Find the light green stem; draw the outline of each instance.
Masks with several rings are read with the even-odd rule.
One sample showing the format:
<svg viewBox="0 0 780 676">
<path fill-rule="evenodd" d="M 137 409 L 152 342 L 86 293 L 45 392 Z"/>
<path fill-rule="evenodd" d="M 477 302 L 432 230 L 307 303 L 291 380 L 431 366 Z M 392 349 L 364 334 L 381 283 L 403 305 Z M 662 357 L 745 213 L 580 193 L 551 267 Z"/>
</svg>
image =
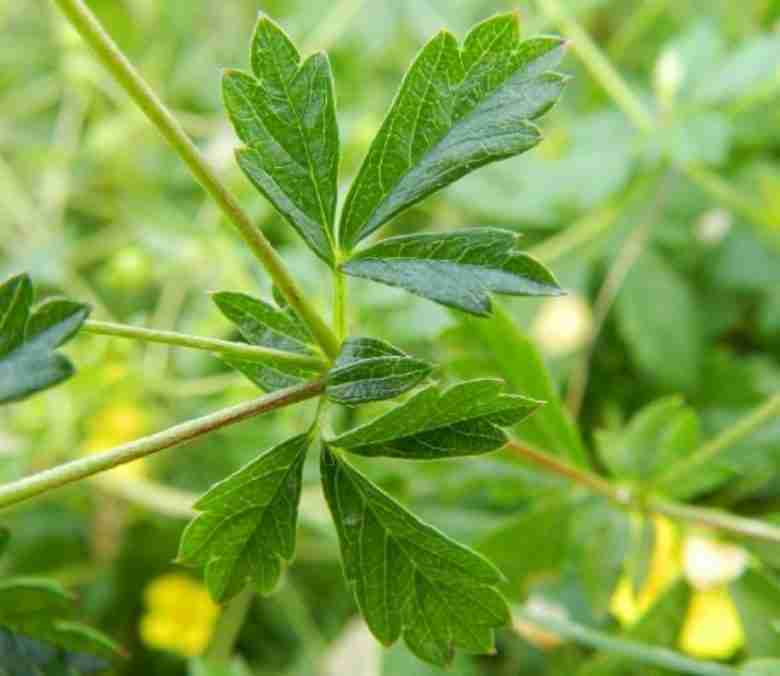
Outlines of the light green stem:
<svg viewBox="0 0 780 676">
<path fill-rule="evenodd" d="M 248 586 L 224 606 L 215 628 L 211 642 L 206 653 L 206 659 L 216 665 L 223 664 L 231 658 L 234 649 L 235 643 L 238 638 L 240 631 L 255 595 L 255 591 L 252 586 Z"/>
<path fill-rule="evenodd" d="M 589 35 L 566 9 L 559 0 L 537 0 L 539 6 L 548 19 L 558 24 L 565 35 L 573 40 L 573 49 L 592 73 L 595 78 L 632 121 L 635 126 L 644 132 L 651 133 L 655 127 L 654 121 L 641 102 Z"/>
<path fill-rule="evenodd" d="M 315 338 L 329 357 L 335 357 L 339 348 L 338 340 L 321 316 L 302 294 L 282 260 L 265 236 L 252 222 L 217 176 L 186 132 L 129 61 L 82 0 L 55 0 L 72 25 L 96 53 L 99 60 L 141 109 L 184 161 L 195 177 L 216 202 L 263 265 L 282 294 L 310 328 Z"/>
<path fill-rule="evenodd" d="M 221 355 L 237 357 L 249 361 L 262 361 L 271 359 L 305 367 L 324 369 L 326 365 L 320 357 L 283 351 L 271 348 L 242 343 L 189 335 L 170 331 L 156 330 L 102 321 L 87 320 L 81 330 L 91 334 L 126 338 L 208 351 Z"/>
<path fill-rule="evenodd" d="M 343 273 L 337 269 L 333 272 L 334 278 L 334 304 L 333 308 L 334 317 L 333 317 L 335 332 L 341 342 L 346 336 L 347 331 L 346 318 L 346 306 L 347 298 L 346 279 Z"/>
<path fill-rule="evenodd" d="M 629 488 L 616 485 L 596 474 L 570 465 L 556 457 L 515 441 L 510 441 L 506 448 L 512 453 L 549 473 L 556 474 L 582 486 L 593 492 L 610 500 L 623 509 L 658 513 L 677 519 L 719 530 L 735 533 L 745 538 L 775 542 L 780 543 L 780 529 L 765 522 L 732 515 L 718 510 L 687 505 L 655 496 L 643 496 L 634 492 Z"/>
<path fill-rule="evenodd" d="M 780 416 L 780 393 L 769 398 L 766 402 L 700 448 L 684 460 L 673 465 L 656 483 L 661 490 L 673 491 L 676 484 L 695 474 L 704 470 L 707 466 L 717 459 L 720 454 L 751 434 L 758 428 L 771 420 Z"/>
<path fill-rule="evenodd" d="M 114 448 L 101 453 L 88 456 L 41 472 L 26 478 L 0 486 L 0 508 L 4 508 L 57 488 L 86 478 L 183 443 L 224 427 L 258 415 L 315 397 L 322 393 L 325 385 L 323 380 L 316 380 L 308 383 L 288 388 L 178 425 L 163 431 Z"/>
</svg>

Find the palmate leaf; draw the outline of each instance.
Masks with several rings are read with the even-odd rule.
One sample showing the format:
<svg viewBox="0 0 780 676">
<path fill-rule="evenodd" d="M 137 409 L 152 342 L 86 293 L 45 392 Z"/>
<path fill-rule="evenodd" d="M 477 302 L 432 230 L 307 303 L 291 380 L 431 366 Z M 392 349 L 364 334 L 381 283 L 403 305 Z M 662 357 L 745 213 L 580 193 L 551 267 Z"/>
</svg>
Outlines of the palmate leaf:
<svg viewBox="0 0 780 676">
<path fill-rule="evenodd" d="M 510 616 L 507 604 L 494 587 L 502 580 L 499 571 L 485 559 L 419 520 L 360 473 L 326 447 L 322 454 L 321 473 L 326 497 L 338 530 L 345 573 L 368 625 L 375 636 L 386 645 L 392 644 L 402 635 L 408 647 L 421 659 L 443 666 L 451 661 L 456 648 L 472 653 L 488 653 L 494 650 L 494 629 L 509 623 Z"/>
<path fill-rule="evenodd" d="M 316 254 L 328 264 L 333 263 L 333 236 L 337 191 L 339 141 L 332 73 L 325 53 L 314 54 L 302 62 L 299 53 L 283 30 L 267 17 L 261 15 L 256 26 L 251 49 L 252 74 L 231 70 L 226 72 L 223 82 L 224 102 L 237 134 L 246 146 L 237 151 L 239 165 L 254 184 L 299 233 Z"/>
<path fill-rule="evenodd" d="M 333 367 L 328 373 L 326 393 L 330 400 L 345 405 L 357 405 L 363 403 L 393 398 L 413 388 L 429 376 L 433 368 L 431 364 L 413 358 L 384 341 L 371 338 L 350 338 L 344 342 L 340 353 Z"/>
<path fill-rule="evenodd" d="M 279 308 L 245 294 L 230 292 L 218 292 L 213 295 L 213 300 L 224 316 L 234 324 L 248 343 L 301 354 L 315 354 L 313 340 L 306 326 L 291 308 Z M 225 363 L 241 372 L 262 389 L 269 392 L 302 383 L 317 375 L 317 371 L 283 361 L 270 358 L 259 361 L 252 361 L 231 357 L 222 357 Z"/>
<path fill-rule="evenodd" d="M 442 31 L 424 47 L 406 75 L 394 102 L 348 194 L 340 225 L 340 242 L 349 249 L 404 209 L 480 167 L 492 162 L 518 155 L 540 142 L 540 131 L 530 122 L 545 112 L 557 101 L 565 82 L 565 77 L 549 71 L 560 62 L 564 49 L 563 40 L 544 36 L 520 42 L 517 17 L 513 14 L 503 14 L 480 23 L 470 32 L 461 48 L 452 34 Z"/>
<path fill-rule="evenodd" d="M 211 595 L 216 601 L 225 601 L 239 592 L 251 581 L 262 594 L 271 593 L 281 576 L 282 560 L 290 560 L 294 554 L 296 521 L 301 488 L 303 462 L 312 437 L 307 433 L 288 440 L 267 451 L 241 469 L 211 488 L 194 506 L 201 513 L 187 527 L 181 538 L 178 560 L 182 564 L 205 567 L 205 581 Z"/>
<path fill-rule="evenodd" d="M 519 237 L 515 233 L 493 228 L 482 228 L 439 234 L 406 235 L 386 239 L 354 256 L 340 268 L 349 275 L 366 278 L 389 285 L 403 288 L 410 292 L 444 305 L 481 316 L 491 315 L 490 292 L 518 296 L 540 296 L 559 295 L 561 290 L 551 272 L 543 265 L 531 257 L 515 249 Z"/>
<path fill-rule="evenodd" d="M 515 424 L 535 411 L 542 403 L 519 395 L 504 394 L 502 380 L 481 379 L 459 383 L 443 391 L 433 385 L 421 390 L 400 406 L 372 421 L 329 440 L 328 444 L 365 456 L 382 456 L 412 459 L 435 459 L 478 454 L 497 450 L 506 443 L 507 437 L 501 427 Z"/>
<path fill-rule="evenodd" d="M 0 404 L 21 400 L 35 393 L 64 381 L 74 373 L 74 367 L 66 357 L 54 351 L 73 337 L 89 314 L 89 306 L 62 299 L 52 299 L 41 304 L 35 312 L 31 314 L 33 291 L 29 275 L 23 274 L 11 278 L 0 286 Z"/>
</svg>

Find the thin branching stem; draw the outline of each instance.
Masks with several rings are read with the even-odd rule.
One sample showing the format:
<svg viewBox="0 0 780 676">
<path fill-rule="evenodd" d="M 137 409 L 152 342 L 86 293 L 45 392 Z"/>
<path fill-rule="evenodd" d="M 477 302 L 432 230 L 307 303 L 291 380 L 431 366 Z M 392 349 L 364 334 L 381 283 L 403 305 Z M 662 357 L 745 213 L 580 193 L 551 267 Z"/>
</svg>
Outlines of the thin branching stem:
<svg viewBox="0 0 780 676">
<path fill-rule="evenodd" d="M 95 51 L 99 60 L 134 101 L 184 161 L 197 180 L 211 196 L 235 227 L 269 274 L 280 291 L 311 329 L 312 333 L 327 355 L 332 358 L 338 353 L 339 343 L 334 333 L 314 307 L 303 295 L 281 258 L 259 228 L 254 225 L 233 196 L 223 184 L 200 151 L 171 113 L 107 33 L 97 18 L 82 0 L 54 0 L 86 43 Z"/>
<path fill-rule="evenodd" d="M 255 416 L 318 396 L 323 392 L 325 385 L 324 380 L 318 380 L 289 388 L 200 417 L 138 440 L 46 470 L 23 479 L 0 486 L 0 508 L 4 508 L 57 488 L 86 478 L 178 445 L 216 430 Z"/>
<path fill-rule="evenodd" d="M 237 342 L 190 335 L 171 331 L 158 330 L 108 322 L 89 320 L 84 323 L 82 331 L 97 335 L 118 337 L 208 351 L 218 355 L 237 357 L 249 361 L 262 361 L 270 359 L 300 366 L 324 369 L 326 365 L 320 356 L 293 353 L 266 347 Z"/>
</svg>

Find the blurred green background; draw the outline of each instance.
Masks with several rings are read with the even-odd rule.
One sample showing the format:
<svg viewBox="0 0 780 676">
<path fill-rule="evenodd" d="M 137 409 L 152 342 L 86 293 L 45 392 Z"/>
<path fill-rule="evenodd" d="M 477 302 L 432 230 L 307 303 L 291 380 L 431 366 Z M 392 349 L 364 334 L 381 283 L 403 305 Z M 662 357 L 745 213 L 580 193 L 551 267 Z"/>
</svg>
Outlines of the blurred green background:
<svg viewBox="0 0 780 676">
<path fill-rule="evenodd" d="M 579 40 L 563 69 L 575 76 L 562 102 L 543 122 L 546 140 L 530 154 L 486 168 L 403 215 L 389 227 L 397 233 L 492 224 L 522 232 L 526 246 L 553 269 L 570 293 L 563 301 L 510 301 L 503 304 L 522 331 L 531 335 L 544 353 L 589 447 L 619 433 L 627 419 L 651 401 L 677 393 L 699 414 L 702 439 L 713 435 L 780 389 L 780 1 L 773 0 L 559 0 L 615 65 L 651 119 L 648 129 L 581 59 Z M 236 339 L 210 302 L 208 292 L 220 289 L 268 293 L 268 280 L 176 157 L 46 0 L 0 1 L 0 278 L 28 270 L 42 297 L 57 292 L 92 304 L 94 318 Z M 143 638 L 139 628 L 150 614 L 176 629 L 192 618 L 154 603 L 148 585 L 179 571 L 171 564 L 191 498 L 274 442 L 304 428 L 310 408 L 303 405 L 248 423 L 3 514 L 15 537 L 0 571 L 52 576 L 79 590 L 82 615 L 126 646 L 132 655 L 117 674 L 429 674 L 400 647 L 380 655 L 357 621 L 317 482 L 316 458 L 310 459 L 297 558 L 277 596 L 255 602 L 239 641 L 242 664 L 218 673 Z M 348 186 L 410 61 L 423 42 L 444 25 L 462 36 L 471 24 L 498 11 L 517 9 L 526 33 L 562 31 L 549 12 L 556 3 L 423 0 L 193 1 L 93 0 L 90 4 L 284 256 L 311 295 L 324 306 L 330 300 L 323 267 L 247 182 L 233 161 L 234 136 L 220 105 L 220 70 L 247 64 L 247 46 L 258 10 L 280 21 L 304 52 L 328 49 L 335 71 L 343 152 L 342 187 Z M 0 411 L 0 482 L 89 452 L 103 449 L 256 394 L 253 385 L 209 355 L 83 335 L 67 348 L 79 371 L 66 385 Z M 441 464 L 382 463 L 372 471 L 390 491 L 445 531 L 473 544 L 494 542 L 509 519 L 539 522 L 533 510 L 558 496 L 558 483 L 500 456 Z M 375 335 L 444 364 L 443 378 L 484 373 L 513 381 L 513 359 L 497 359 L 459 318 L 432 304 L 381 286 L 351 280 L 352 326 L 363 335 Z M 651 671 L 605 661 L 582 648 L 508 630 L 499 635 L 499 658 L 457 661 L 455 674 L 645 674 Z M 728 454 L 728 478 L 706 500 L 744 513 L 780 513 L 780 422 L 775 422 Z M 516 602 L 534 594 L 556 599 L 584 623 L 616 628 L 572 586 L 570 553 L 536 565 L 551 530 L 534 540 L 522 528 L 498 558 L 518 562 L 509 591 Z M 759 644 L 748 637 L 729 658 L 780 656 L 780 633 Z M 197 586 L 180 597 L 197 603 Z M 780 594 L 769 612 L 780 619 Z"/>
</svg>

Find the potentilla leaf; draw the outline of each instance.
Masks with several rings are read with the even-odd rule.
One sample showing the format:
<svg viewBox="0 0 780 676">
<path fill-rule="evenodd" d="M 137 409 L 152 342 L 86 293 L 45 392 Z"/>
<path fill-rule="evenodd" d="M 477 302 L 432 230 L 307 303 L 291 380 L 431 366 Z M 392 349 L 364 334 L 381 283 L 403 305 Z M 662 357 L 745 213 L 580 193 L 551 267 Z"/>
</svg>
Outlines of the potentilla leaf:
<svg viewBox="0 0 780 676">
<path fill-rule="evenodd" d="M 557 66 L 563 55 L 564 43 L 560 38 L 540 37 L 520 41 L 516 14 L 503 14 L 479 23 L 469 34 L 460 48 L 453 34 L 442 31 L 424 47 L 405 76 L 395 100 L 349 192 L 340 224 L 340 240 L 347 248 L 351 248 L 401 211 L 470 172 L 489 163 L 517 155 L 535 146 L 542 139 L 539 130 L 531 121 L 545 113 L 559 98 L 566 78 L 549 70 Z"/>
<path fill-rule="evenodd" d="M 518 234 L 494 228 L 481 228 L 444 233 L 399 236 L 387 239 L 355 255 L 340 268 L 345 272 L 353 276 L 366 278 L 392 286 L 396 286 L 444 305 L 482 316 L 491 315 L 490 293 L 520 296 L 542 296 L 559 295 L 561 290 L 552 273 L 543 265 L 528 255 L 516 250 Z"/>
<path fill-rule="evenodd" d="M 281 28 L 267 17 L 261 16 L 256 26 L 251 49 L 252 74 L 234 70 L 227 71 L 223 80 L 224 102 L 237 134 L 246 146 L 237 151 L 238 164 L 253 183 L 298 232 L 319 257 L 329 264 L 333 263 L 333 233 L 337 193 L 339 141 L 333 80 L 329 62 L 325 53 L 314 54 L 302 62 L 298 51 Z"/>
<path fill-rule="evenodd" d="M 181 539 L 178 561 L 183 564 L 204 567 L 206 584 L 213 598 L 221 602 L 231 598 L 251 582 L 264 594 L 270 593 L 275 587 L 281 574 L 283 561 L 289 561 L 294 555 L 297 514 L 301 488 L 303 462 L 312 437 L 308 433 L 295 437 L 276 446 L 211 488 L 194 506 L 200 513 L 186 528 Z"/>
<path fill-rule="evenodd" d="M 398 407 L 368 423 L 329 440 L 331 445 L 365 456 L 383 456 L 410 459 L 435 459 L 484 453 L 500 449 L 508 440 L 502 427 L 514 425 L 535 411 L 543 403 L 522 396 L 503 394 L 504 385 L 501 380 L 481 379 L 457 384 L 443 391 L 434 385 L 426 387 Z"/>
<path fill-rule="evenodd" d="M 357 405 L 368 402 L 394 398 L 416 386 L 431 374 L 433 368 L 431 364 L 415 359 L 384 341 L 372 338 L 350 338 L 344 342 L 340 353 L 333 367 L 328 374 L 326 392 L 328 398 L 337 403 L 348 405 Z"/>
<path fill-rule="evenodd" d="M 236 326 L 245 340 L 252 344 L 300 354 L 316 354 L 312 336 L 305 325 L 290 307 L 280 308 L 245 294 L 230 292 L 213 293 L 213 300 L 224 316 Z M 299 384 L 319 375 L 316 370 L 269 357 L 257 362 L 235 357 L 222 357 L 225 363 L 238 370 L 267 393 Z"/>
<path fill-rule="evenodd" d="M 0 404 L 21 400 L 35 393 L 64 381 L 74 373 L 74 367 L 66 357 L 55 350 L 73 337 L 88 316 L 90 311 L 87 305 L 62 299 L 50 299 L 39 306 L 35 312 L 31 313 L 33 290 L 29 275 L 23 274 L 11 278 L 0 286 Z"/>
<path fill-rule="evenodd" d="M 494 648 L 494 629 L 506 625 L 511 619 L 505 600 L 494 587 L 503 579 L 498 570 L 484 558 L 421 521 L 326 446 L 322 452 L 321 473 L 325 494 L 338 531 L 345 574 L 370 629 L 383 644 L 390 645 L 402 635 L 409 649 L 423 660 L 442 666 L 450 663 L 456 649 L 479 654 L 492 652 Z"/>
</svg>

